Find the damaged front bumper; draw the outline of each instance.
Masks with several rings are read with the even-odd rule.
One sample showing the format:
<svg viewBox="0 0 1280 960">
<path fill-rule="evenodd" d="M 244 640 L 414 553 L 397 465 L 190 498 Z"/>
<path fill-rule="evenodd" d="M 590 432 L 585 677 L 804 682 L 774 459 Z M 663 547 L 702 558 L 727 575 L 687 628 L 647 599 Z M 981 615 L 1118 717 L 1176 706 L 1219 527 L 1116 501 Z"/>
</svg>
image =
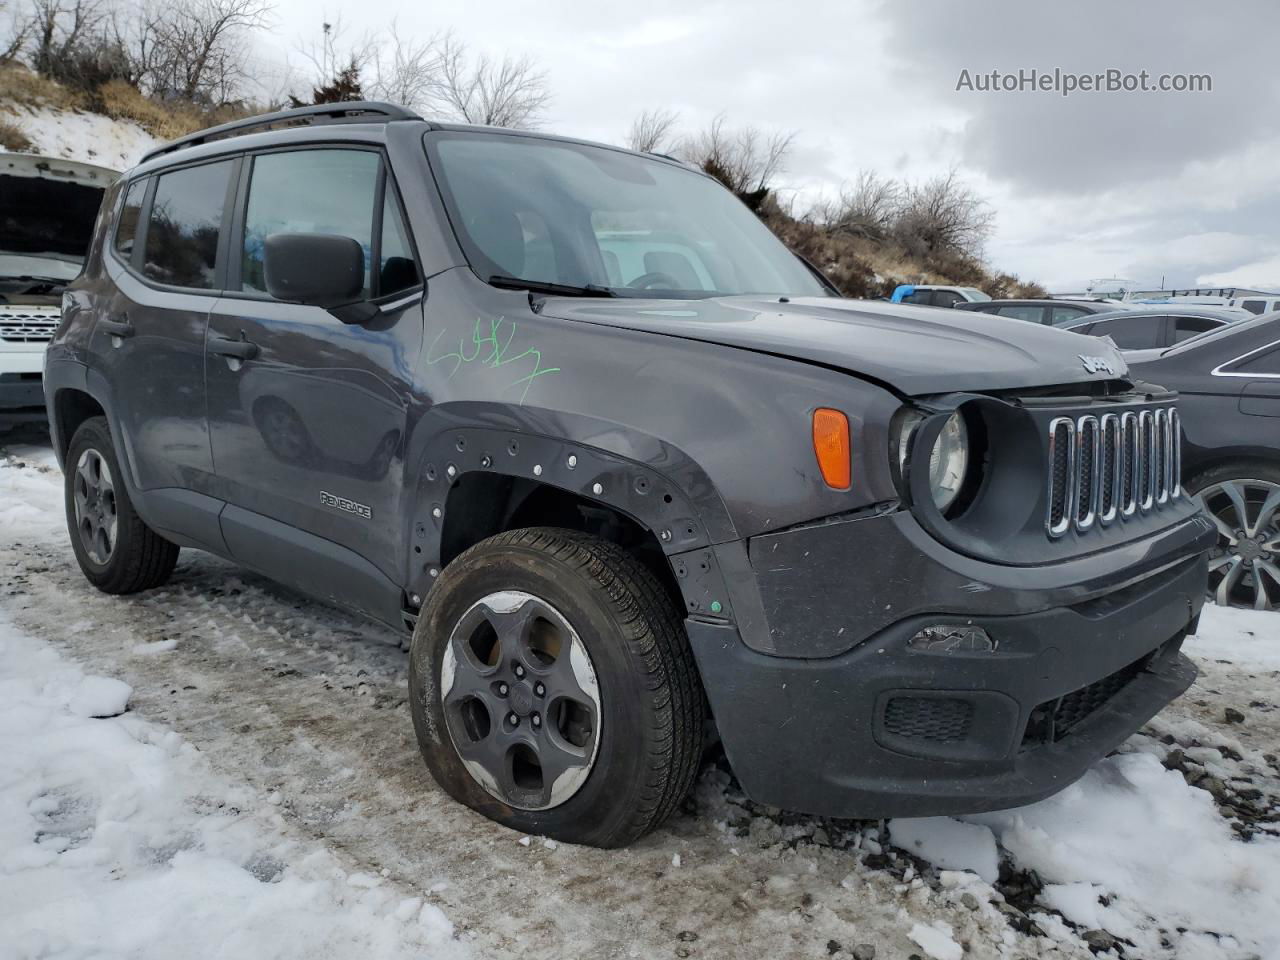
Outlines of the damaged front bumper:
<svg viewBox="0 0 1280 960">
<path fill-rule="evenodd" d="M 1210 523 L 1197 514 L 1154 537 L 1073 561 L 1036 568 L 1005 567 L 958 555 L 928 537 L 901 511 L 803 528 L 715 548 L 733 605 L 734 624 L 694 616 L 686 624 L 726 753 L 747 794 L 759 802 L 828 817 L 928 816 L 998 809 L 1042 799 L 1074 781 L 1194 682 L 1195 668 L 1179 649 L 1202 609 L 1207 573 L 1205 553 L 1215 536 Z M 914 649 L 909 642 L 921 629 L 938 623 L 969 624 L 985 629 L 995 649 L 942 651 Z"/>
</svg>

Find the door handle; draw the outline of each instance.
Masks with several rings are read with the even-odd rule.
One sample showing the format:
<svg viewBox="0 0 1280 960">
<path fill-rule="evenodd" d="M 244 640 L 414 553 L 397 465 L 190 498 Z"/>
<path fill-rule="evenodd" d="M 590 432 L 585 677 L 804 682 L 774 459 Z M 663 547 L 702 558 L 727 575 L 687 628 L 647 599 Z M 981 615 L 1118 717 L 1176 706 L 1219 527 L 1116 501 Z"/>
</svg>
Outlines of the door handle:
<svg viewBox="0 0 1280 960">
<path fill-rule="evenodd" d="M 234 339 L 217 337 L 210 340 L 208 348 L 211 352 L 223 356 L 243 361 L 252 359 L 258 355 L 259 351 L 258 345 L 243 339 Z"/>
<path fill-rule="evenodd" d="M 134 334 L 135 330 L 131 323 L 126 319 L 119 320 L 111 319 L 101 319 L 97 322 L 107 333 L 114 337 L 130 337 Z"/>
</svg>

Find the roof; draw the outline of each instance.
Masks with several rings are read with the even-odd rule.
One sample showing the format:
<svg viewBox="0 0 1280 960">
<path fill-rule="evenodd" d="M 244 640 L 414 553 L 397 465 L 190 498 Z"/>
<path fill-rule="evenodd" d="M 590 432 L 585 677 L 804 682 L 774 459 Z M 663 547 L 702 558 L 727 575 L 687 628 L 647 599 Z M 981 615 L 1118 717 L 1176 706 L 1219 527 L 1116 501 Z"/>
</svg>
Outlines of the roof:
<svg viewBox="0 0 1280 960">
<path fill-rule="evenodd" d="M 144 155 L 137 166 L 152 169 L 163 166 L 168 158 L 194 159 L 213 154 L 227 153 L 246 147 L 261 147 L 267 137 L 288 142 L 305 142 L 316 137 L 316 127 L 324 128 L 326 137 L 345 138 L 338 131 L 347 131 L 358 137 L 360 130 L 367 134 L 371 128 L 383 128 L 390 123 L 408 122 L 420 124 L 424 129 L 451 132 L 482 133 L 561 142 L 606 149 L 671 164 L 707 176 L 701 169 L 664 154 L 634 151 L 618 146 L 540 132 L 490 126 L 429 121 L 401 106 L 377 101 L 351 102 L 315 105 L 253 116 L 195 132 L 155 148 Z M 229 141 L 244 136 L 255 137 L 247 144 L 228 145 Z"/>
</svg>

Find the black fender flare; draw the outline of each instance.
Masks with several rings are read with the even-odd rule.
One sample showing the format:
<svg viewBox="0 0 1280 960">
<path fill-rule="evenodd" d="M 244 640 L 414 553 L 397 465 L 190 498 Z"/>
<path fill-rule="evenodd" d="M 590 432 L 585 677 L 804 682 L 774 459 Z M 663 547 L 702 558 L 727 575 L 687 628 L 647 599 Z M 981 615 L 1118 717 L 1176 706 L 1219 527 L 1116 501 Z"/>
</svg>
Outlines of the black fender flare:
<svg viewBox="0 0 1280 960">
<path fill-rule="evenodd" d="M 679 450 L 651 437 L 630 446 L 652 449 L 660 466 L 635 460 L 588 443 L 515 429 L 474 426 L 457 426 L 438 432 L 423 444 L 420 456 L 413 458 L 412 502 L 408 512 L 406 590 L 411 606 L 420 606 L 440 572 L 442 539 L 450 489 L 469 473 L 495 474 L 551 486 L 622 513 L 653 534 L 664 552 L 685 601 L 687 615 L 732 623 L 731 603 L 713 546 L 738 539 L 729 513 L 712 483 L 696 462 Z M 610 425 L 609 433 L 599 434 L 618 441 L 618 426 Z"/>
</svg>

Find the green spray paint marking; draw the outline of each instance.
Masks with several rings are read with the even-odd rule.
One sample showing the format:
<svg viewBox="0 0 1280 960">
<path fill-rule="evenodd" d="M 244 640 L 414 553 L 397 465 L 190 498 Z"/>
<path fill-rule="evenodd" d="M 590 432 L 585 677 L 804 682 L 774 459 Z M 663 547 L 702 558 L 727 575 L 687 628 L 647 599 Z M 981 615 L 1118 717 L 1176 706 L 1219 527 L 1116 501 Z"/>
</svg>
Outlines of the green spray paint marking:
<svg viewBox="0 0 1280 960">
<path fill-rule="evenodd" d="M 482 317 L 476 320 L 469 345 L 465 337 L 460 337 L 457 350 L 436 355 L 436 349 L 446 332 L 443 328 L 433 341 L 427 353 L 426 363 L 431 366 L 441 363 L 452 361 L 454 365 L 445 379 L 450 380 L 465 366 L 476 364 L 482 367 L 497 369 L 529 359 L 533 362 L 530 373 L 507 384 L 503 390 L 522 387 L 519 403 L 523 405 L 534 379 L 560 371 L 559 367 L 543 367 L 541 363 L 541 351 L 532 347 L 513 355 L 510 348 L 517 331 L 517 324 L 500 317 L 486 321 Z"/>
</svg>

